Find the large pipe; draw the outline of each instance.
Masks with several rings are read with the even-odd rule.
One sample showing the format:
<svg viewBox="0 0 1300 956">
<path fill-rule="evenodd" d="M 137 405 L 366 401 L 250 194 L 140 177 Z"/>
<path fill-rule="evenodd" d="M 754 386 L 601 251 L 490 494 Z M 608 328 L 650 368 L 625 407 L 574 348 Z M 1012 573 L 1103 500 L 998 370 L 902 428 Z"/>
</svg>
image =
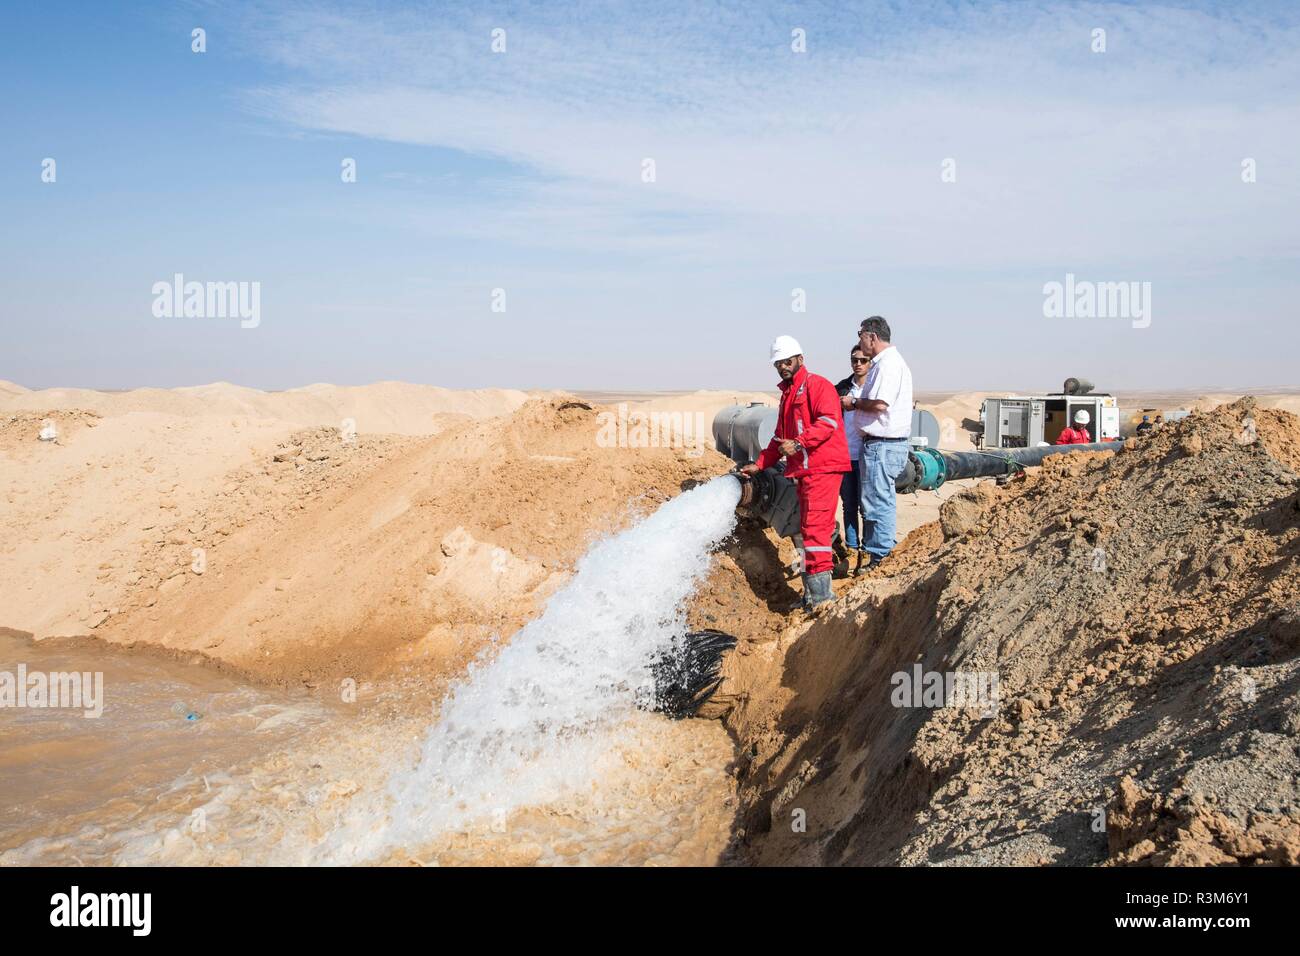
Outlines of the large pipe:
<svg viewBox="0 0 1300 956">
<path fill-rule="evenodd" d="M 1041 446 L 1031 448 L 977 451 L 945 451 L 922 447 L 913 447 L 910 451 L 908 463 L 896 483 L 897 490 L 902 493 L 937 489 L 949 480 L 968 478 L 992 477 L 1014 473 L 1028 467 L 1040 465 L 1044 458 L 1052 455 L 1075 452 L 1117 451 L 1117 442 L 1099 442 L 1084 444 Z"/>
<path fill-rule="evenodd" d="M 938 489 L 948 480 L 1001 476 L 1039 465 L 1046 456 L 1077 451 L 1115 451 L 1118 445 L 1115 441 L 1085 444 L 1041 446 L 1021 449 L 966 451 L 942 451 L 936 448 L 911 446 L 907 465 L 896 481 L 896 490 L 901 493 Z M 754 461 L 772 439 L 778 409 L 756 403 L 746 406 L 735 405 L 722 409 L 715 417 L 712 428 L 716 448 L 740 465 Z M 778 467 L 760 473 L 743 483 L 741 507 L 769 524 L 782 536 L 791 536 L 798 532 L 798 507 L 794 483 L 783 477 Z"/>
<path fill-rule="evenodd" d="M 759 403 L 751 403 L 747 405 L 732 405 L 721 410 L 716 414 L 712 424 L 712 430 L 716 448 L 739 465 L 755 461 L 774 435 L 778 412 L 777 408 Z"/>
<path fill-rule="evenodd" d="M 755 460 L 774 436 L 778 413 L 777 407 L 758 403 L 747 405 L 733 405 L 720 410 L 713 421 L 712 428 L 715 445 L 720 452 L 730 457 L 740 466 Z M 924 436 L 929 447 L 937 447 L 940 436 L 939 423 L 931 412 L 914 409 L 912 424 L 912 436 Z"/>
<path fill-rule="evenodd" d="M 1066 395 L 1084 395 L 1092 392 L 1095 387 L 1094 383 L 1085 379 L 1075 377 L 1071 377 L 1066 379 L 1063 385 L 1063 393 Z"/>
<path fill-rule="evenodd" d="M 778 409 L 758 402 L 747 405 L 733 405 L 719 411 L 713 420 L 712 429 L 715 445 L 719 451 L 729 457 L 738 465 L 745 465 L 756 460 L 774 436 Z M 793 537 L 799 533 L 799 510 L 796 485 L 782 475 L 783 464 L 748 477 L 736 475 L 741 481 L 742 491 L 739 508 L 770 526 L 782 537 Z"/>
<path fill-rule="evenodd" d="M 742 511 L 759 519 L 771 527 L 782 537 L 794 537 L 800 533 L 800 514 L 796 484 L 785 478 L 779 468 L 769 468 L 750 476 L 735 475 L 742 483 L 741 499 L 738 506 Z"/>
</svg>

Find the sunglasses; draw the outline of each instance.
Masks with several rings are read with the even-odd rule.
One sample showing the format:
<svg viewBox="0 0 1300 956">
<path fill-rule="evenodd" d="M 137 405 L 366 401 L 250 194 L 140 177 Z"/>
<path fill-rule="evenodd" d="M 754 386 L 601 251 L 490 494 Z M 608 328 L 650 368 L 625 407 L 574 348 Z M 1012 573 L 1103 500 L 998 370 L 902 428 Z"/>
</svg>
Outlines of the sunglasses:
<svg viewBox="0 0 1300 956">
<path fill-rule="evenodd" d="M 851 357 L 851 364 L 865 364 L 869 362 L 869 359 L 862 357 Z"/>
</svg>

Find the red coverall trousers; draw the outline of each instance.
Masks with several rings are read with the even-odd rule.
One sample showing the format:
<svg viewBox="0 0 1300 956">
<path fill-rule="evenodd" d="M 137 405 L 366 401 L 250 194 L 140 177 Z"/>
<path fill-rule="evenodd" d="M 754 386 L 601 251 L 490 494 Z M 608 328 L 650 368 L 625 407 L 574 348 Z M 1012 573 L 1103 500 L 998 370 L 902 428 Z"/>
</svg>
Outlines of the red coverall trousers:
<svg viewBox="0 0 1300 956">
<path fill-rule="evenodd" d="M 805 573 L 812 574 L 832 570 L 834 563 L 832 541 L 835 528 L 835 519 L 843 474 L 839 472 L 807 474 L 796 480 L 800 512 L 801 535 L 803 540 Z"/>
</svg>

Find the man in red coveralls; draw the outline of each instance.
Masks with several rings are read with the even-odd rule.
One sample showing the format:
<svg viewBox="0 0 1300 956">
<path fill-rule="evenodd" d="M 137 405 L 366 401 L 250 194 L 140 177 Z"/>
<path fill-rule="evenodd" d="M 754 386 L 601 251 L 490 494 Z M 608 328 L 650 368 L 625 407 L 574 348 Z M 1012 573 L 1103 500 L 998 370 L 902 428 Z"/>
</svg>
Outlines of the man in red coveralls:
<svg viewBox="0 0 1300 956">
<path fill-rule="evenodd" d="M 1090 422 L 1090 414 L 1085 409 L 1080 409 L 1075 412 L 1074 419 L 1074 428 L 1068 427 L 1062 430 L 1055 443 L 1056 445 L 1092 443 L 1092 439 L 1087 428 Z"/>
<path fill-rule="evenodd" d="M 791 336 L 779 336 L 772 345 L 771 358 L 781 379 L 782 395 L 774 437 L 757 461 L 739 469 L 749 475 L 776 465 L 783 456 L 786 462 L 784 476 L 797 484 L 804 557 L 804 607 L 810 609 L 833 599 L 831 587 L 833 561 L 832 542 L 842 474 L 851 470 L 842 414 L 842 402 L 832 382 L 807 370 L 799 343 Z"/>
</svg>

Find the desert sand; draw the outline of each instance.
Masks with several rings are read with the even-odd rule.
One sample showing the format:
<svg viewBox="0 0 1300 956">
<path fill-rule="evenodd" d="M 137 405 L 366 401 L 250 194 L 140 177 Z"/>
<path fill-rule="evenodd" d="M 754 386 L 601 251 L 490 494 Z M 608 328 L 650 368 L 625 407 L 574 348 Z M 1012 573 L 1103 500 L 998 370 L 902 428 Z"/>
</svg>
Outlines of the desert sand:
<svg viewBox="0 0 1300 956">
<path fill-rule="evenodd" d="M 1136 450 L 1043 469 L 1024 483 L 959 482 L 900 501 L 900 549 L 883 570 L 861 580 L 836 580 L 837 608 L 815 622 L 791 621 L 781 607 L 795 596 L 789 543 L 743 521 L 688 608 L 692 625 L 725 629 L 740 639 L 708 717 L 653 730 L 621 763 L 601 838 L 567 827 L 565 810 L 541 807 L 512 819 L 530 850 L 482 831 L 468 844 L 452 835 L 421 851 L 416 862 L 1099 862 L 1118 857 L 1164 861 L 1291 858 L 1297 805 L 1286 787 L 1269 790 L 1270 819 L 1223 787 L 1219 805 L 1186 804 L 1186 794 L 1210 792 L 1208 760 L 1224 759 L 1238 723 L 1206 735 L 1196 681 L 1227 681 L 1235 641 L 1276 633 L 1257 680 L 1277 692 L 1279 733 L 1294 735 L 1295 631 L 1286 600 L 1294 591 L 1296 420 L 1300 395 L 1273 392 L 1240 402 L 1231 394 L 1143 397 L 1199 413 Z M 539 615 L 594 543 L 632 525 L 694 483 L 724 474 L 732 465 L 712 449 L 707 426 L 724 405 L 776 401 L 776 393 L 713 391 L 632 395 L 459 391 L 401 383 L 264 392 L 225 384 L 109 393 L 78 389 L 31 390 L 0 381 L 0 627 L 14 640 L 91 639 L 91 645 L 207 669 L 258 693 L 305 695 L 304 728 L 292 755 L 249 744 L 230 756 L 291 786 L 304 775 L 334 771 L 331 798 L 343 806 L 367 786 L 338 783 L 374 769 L 385 740 L 419 736 L 442 693 Z M 952 744 L 973 725 L 944 711 L 924 717 L 857 704 L 860 687 L 915 659 L 940 669 L 976 660 L 1003 669 L 1008 708 L 960 761 Z M 1047 756 L 1089 759 L 1081 721 L 1142 751 L 1155 746 L 1152 692 L 1157 687 L 1204 740 L 1153 773 L 1117 758 L 1085 782 Z M 699 417 L 707 427 L 696 447 L 611 447 L 599 437 L 622 404 L 632 413 Z M 1113 538 L 1115 578 L 1098 603 L 1033 623 L 1067 580 L 1070 554 Z M 256 847 L 173 841 L 166 850 L 139 835 L 101 858 L 178 862 L 259 862 Z M 86 847 L 48 840 L 60 821 L 0 831 L 0 860 L 66 859 Z M 1092 805 L 1112 805 L 1127 827 L 1112 844 L 1050 835 L 1054 820 Z M 342 732 L 325 706 L 342 680 L 357 683 L 382 704 Z M 777 821 L 795 792 L 822 810 L 819 841 L 792 841 Z M 964 430 L 988 392 L 925 394 L 921 405 Z M 662 815 L 653 841 L 625 833 L 616 820 L 654 807 Z M 1167 543 L 1180 514 L 1216 516 L 1178 551 Z M 1261 442 L 1248 447 L 1230 438 L 1248 412 L 1261 420 Z M 1165 819 L 1200 821 L 1212 835 L 1187 842 Z M 867 827 L 853 809 L 863 800 L 895 809 Z M 1096 697 L 1108 678 L 1124 688 L 1122 700 Z M 91 829 L 105 822 L 87 806 L 76 819 Z M 874 768 L 866 785 L 852 771 L 865 761 Z M 1111 502 L 1094 516 L 1083 502 Z M 835 749 L 853 760 L 824 764 Z M 1237 484 L 1214 484 L 1225 468 Z M 872 736 L 888 742 L 858 753 Z"/>
</svg>

